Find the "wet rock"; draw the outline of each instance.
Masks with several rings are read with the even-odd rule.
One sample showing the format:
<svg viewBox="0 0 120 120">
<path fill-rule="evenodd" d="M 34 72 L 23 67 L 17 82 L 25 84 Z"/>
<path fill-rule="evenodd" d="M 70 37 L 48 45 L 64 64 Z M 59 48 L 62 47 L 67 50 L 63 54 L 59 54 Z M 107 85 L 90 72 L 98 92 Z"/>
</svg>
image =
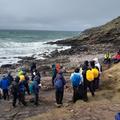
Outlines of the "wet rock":
<svg viewBox="0 0 120 120">
<path fill-rule="evenodd" d="M 12 64 L 4 64 L 6 65 L 2 65 L 1 68 L 8 68 L 12 67 Z"/>
</svg>

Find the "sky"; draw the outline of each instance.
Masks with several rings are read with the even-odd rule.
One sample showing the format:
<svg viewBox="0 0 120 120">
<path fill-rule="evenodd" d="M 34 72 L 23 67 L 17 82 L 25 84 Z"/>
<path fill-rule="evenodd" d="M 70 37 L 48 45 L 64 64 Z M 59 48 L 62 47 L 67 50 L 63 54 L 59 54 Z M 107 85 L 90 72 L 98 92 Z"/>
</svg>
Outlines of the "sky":
<svg viewBox="0 0 120 120">
<path fill-rule="evenodd" d="M 21 29 L 50 30 L 61 30 L 80 31 L 85 29 L 88 28 L 104 24 L 109 21 L 119 16 L 120 16 L 120 0 L 0 0 L 0 29 Z"/>
</svg>

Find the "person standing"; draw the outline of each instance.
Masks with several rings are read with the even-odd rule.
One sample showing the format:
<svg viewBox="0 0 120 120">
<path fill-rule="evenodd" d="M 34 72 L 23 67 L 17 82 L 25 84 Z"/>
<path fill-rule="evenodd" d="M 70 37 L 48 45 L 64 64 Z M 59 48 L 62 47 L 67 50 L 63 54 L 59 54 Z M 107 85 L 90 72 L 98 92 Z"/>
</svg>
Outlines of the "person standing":
<svg viewBox="0 0 120 120">
<path fill-rule="evenodd" d="M 34 77 L 32 85 L 34 97 L 35 97 L 34 100 L 34 104 L 37 105 L 38 105 L 39 95 L 39 83 L 40 85 L 39 80 L 39 76 L 38 75 L 34 75 L 36 76 Z"/>
<path fill-rule="evenodd" d="M 30 70 L 32 78 L 31 77 L 32 81 L 34 77 L 34 73 L 36 69 L 36 64 L 37 63 L 33 62 L 30 67 Z"/>
<path fill-rule="evenodd" d="M 90 67 L 89 66 L 89 62 L 87 61 L 85 61 L 82 69 L 83 71 L 82 70 L 83 80 L 83 84 L 84 90 L 83 99 L 84 101 L 88 101 L 87 90 L 88 87 L 93 97 L 95 94 L 94 95 L 93 83 L 94 77 L 92 72 L 91 71 Z"/>
<path fill-rule="evenodd" d="M 13 107 L 17 107 L 16 106 L 17 99 L 19 99 L 19 79 L 20 81 L 19 77 L 16 77 L 14 81 L 12 82 L 11 87 L 10 87 L 13 98 L 13 102 L 12 103 Z"/>
<path fill-rule="evenodd" d="M 100 89 L 99 88 L 101 81 L 101 76 L 102 70 L 102 66 L 99 62 L 98 58 L 94 58 L 93 61 L 95 61 L 95 67 L 98 68 L 99 72 L 99 74 L 96 84 L 96 89 Z"/>
<path fill-rule="evenodd" d="M 55 88 L 56 92 L 55 90 L 56 102 L 58 107 L 62 105 L 63 104 L 62 100 L 63 102 L 64 90 L 64 86 L 66 83 L 66 82 L 63 76 L 63 71 L 62 73 L 61 69 L 54 80 L 54 84 Z"/>
<path fill-rule="evenodd" d="M 10 85 L 8 80 L 6 76 L 4 75 L 2 79 L 1 81 L 0 79 L 0 88 L 1 88 L 3 92 L 3 96 L 4 100 L 8 99 L 9 101 L 9 85 Z"/>
<path fill-rule="evenodd" d="M 79 68 L 76 68 L 74 72 L 74 73 L 71 74 L 70 79 L 72 84 L 73 90 L 73 102 L 75 103 L 78 99 L 82 99 L 83 97 L 82 92 L 83 94 L 83 89 L 79 89 L 82 88 L 83 79 L 82 76 L 79 71 Z"/>
<path fill-rule="evenodd" d="M 57 72 L 56 69 L 56 65 L 54 64 L 52 64 L 52 84 L 54 87 L 54 80 L 56 77 Z"/>
<path fill-rule="evenodd" d="M 95 91 L 95 90 L 99 88 L 99 69 L 96 65 L 95 67 L 95 61 L 90 61 L 91 70 L 92 70 L 94 76 L 93 85 L 94 93 Z"/>
<path fill-rule="evenodd" d="M 10 86 L 11 84 L 12 83 L 14 79 L 12 75 L 11 76 L 11 72 L 8 72 L 7 78 Z"/>
<path fill-rule="evenodd" d="M 19 88 L 18 92 L 19 96 L 19 102 L 23 104 L 25 106 L 26 106 L 25 97 L 25 83 L 24 85 L 25 80 L 26 79 L 22 80 L 20 78 L 17 78 L 21 80 L 19 80 Z"/>
</svg>

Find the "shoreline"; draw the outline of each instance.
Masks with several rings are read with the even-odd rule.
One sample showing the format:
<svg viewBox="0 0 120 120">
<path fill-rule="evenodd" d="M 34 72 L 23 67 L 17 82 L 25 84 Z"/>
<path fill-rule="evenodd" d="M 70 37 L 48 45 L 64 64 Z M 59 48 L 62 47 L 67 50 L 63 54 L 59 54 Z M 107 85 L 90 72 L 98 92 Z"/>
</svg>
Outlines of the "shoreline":
<svg viewBox="0 0 120 120">
<path fill-rule="evenodd" d="M 52 62 L 56 63 L 60 61 L 56 58 L 61 59 L 63 58 L 62 62 L 64 63 L 64 58 L 69 59 L 73 59 L 72 58 L 71 56 L 75 56 L 73 58 L 79 59 L 79 57 L 83 57 L 81 58 L 83 59 L 78 61 L 82 62 L 88 58 L 89 58 L 88 56 L 91 56 L 90 59 L 91 58 L 93 58 L 92 56 L 102 56 L 100 55 L 104 56 L 104 53 L 107 47 L 107 51 L 109 49 L 110 52 L 115 53 L 116 49 L 112 48 L 114 47 L 113 44 L 98 44 L 92 45 L 86 44 L 74 46 L 74 44 L 70 46 L 70 48 L 63 50 L 60 51 L 57 49 L 53 51 L 48 55 L 45 51 L 45 53 L 43 53 L 43 58 L 45 59 L 38 59 L 34 57 L 35 55 L 35 54 L 31 56 L 21 57 L 16 57 L 14 58 L 20 59 L 17 63 L 9 64 L 5 64 L 1 65 L 0 69 L 1 68 L 15 68 L 15 66 L 21 66 L 23 64 L 30 64 L 34 61 L 39 63 L 39 62 L 44 64 L 51 63 L 50 61 L 54 61 Z M 65 40 L 61 40 L 62 41 L 57 41 L 53 43 L 52 44 L 56 44 L 57 46 L 61 45 L 59 46 L 66 46 L 66 44 L 64 44 L 64 42 Z M 56 42 L 62 42 L 62 44 L 57 44 Z M 47 42 L 49 43 L 45 43 L 47 44 L 51 44 L 52 43 Z M 66 38 L 66 42 L 67 40 Z M 103 57 L 99 57 L 101 58 Z M 71 60 L 67 60 L 69 61 Z"/>
</svg>

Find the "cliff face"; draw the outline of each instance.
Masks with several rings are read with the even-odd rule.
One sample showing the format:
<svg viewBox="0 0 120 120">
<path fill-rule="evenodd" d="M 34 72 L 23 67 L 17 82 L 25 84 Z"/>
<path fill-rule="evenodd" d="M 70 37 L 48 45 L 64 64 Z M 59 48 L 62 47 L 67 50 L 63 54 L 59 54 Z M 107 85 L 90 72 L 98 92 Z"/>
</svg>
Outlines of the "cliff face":
<svg viewBox="0 0 120 120">
<path fill-rule="evenodd" d="M 55 44 L 69 45 L 74 46 L 78 46 L 82 44 L 82 45 L 89 44 L 98 44 L 109 43 L 114 45 L 118 45 L 116 46 L 120 45 L 120 17 L 117 18 L 109 22 L 104 25 L 97 27 L 96 27 L 89 29 L 86 30 L 81 33 L 80 36 L 65 40 L 61 41 L 59 41 L 55 42 Z M 50 43 L 53 44 L 54 44 L 54 43 Z"/>
<path fill-rule="evenodd" d="M 120 17 L 117 18 L 111 21 L 104 25 L 97 27 L 86 30 L 82 32 L 82 35 L 86 36 L 84 39 L 86 38 L 87 40 L 88 38 L 88 43 L 110 43 L 120 45 Z"/>
</svg>

